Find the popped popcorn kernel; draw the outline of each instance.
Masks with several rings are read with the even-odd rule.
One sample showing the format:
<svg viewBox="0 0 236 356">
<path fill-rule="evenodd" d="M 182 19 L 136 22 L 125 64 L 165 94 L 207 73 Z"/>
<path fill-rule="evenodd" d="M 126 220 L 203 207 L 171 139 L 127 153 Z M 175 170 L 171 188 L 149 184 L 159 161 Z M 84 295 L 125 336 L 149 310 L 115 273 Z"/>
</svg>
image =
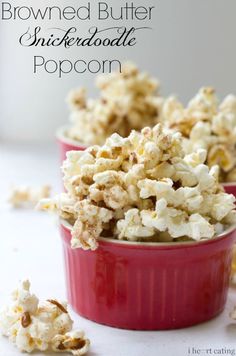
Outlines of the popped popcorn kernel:
<svg viewBox="0 0 236 356">
<path fill-rule="evenodd" d="M 56 300 L 48 300 L 44 302 L 39 302 L 38 298 L 30 292 L 30 282 L 27 280 L 22 282 L 19 288 L 13 292 L 11 305 L 3 310 L 0 315 L 0 332 L 9 339 L 20 351 L 30 353 L 36 350 L 43 351 L 70 352 L 74 355 L 84 355 L 88 350 L 90 343 L 82 331 L 72 331 L 73 322 L 67 310 L 67 303 L 61 303 Z"/>
<path fill-rule="evenodd" d="M 87 353 L 89 349 L 90 342 L 87 338 L 86 340 L 85 337 L 84 332 L 78 331 L 73 331 L 66 333 L 63 335 L 57 335 L 53 338 L 52 343 L 52 350 L 56 352 L 69 352 L 73 355 L 75 356 L 79 356 L 83 355 Z"/>
</svg>

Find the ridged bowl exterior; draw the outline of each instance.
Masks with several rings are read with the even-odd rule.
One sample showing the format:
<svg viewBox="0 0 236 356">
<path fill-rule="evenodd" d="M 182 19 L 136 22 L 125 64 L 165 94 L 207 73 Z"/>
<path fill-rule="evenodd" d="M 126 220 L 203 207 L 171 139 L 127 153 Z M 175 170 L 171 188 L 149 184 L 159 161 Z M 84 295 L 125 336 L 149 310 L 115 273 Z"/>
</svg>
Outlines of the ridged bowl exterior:
<svg viewBox="0 0 236 356">
<path fill-rule="evenodd" d="M 95 251 L 85 251 L 81 249 L 71 249 L 70 245 L 71 235 L 69 228 L 61 224 L 61 234 L 63 242 L 68 299 L 74 310 L 84 317 L 102 324 L 120 328 L 142 330 L 159 330 L 180 328 L 190 326 L 211 319 L 222 311 L 225 306 L 230 276 L 232 256 L 232 248 L 235 236 L 234 230 L 226 235 L 206 242 L 164 245 L 146 245 L 119 243 L 103 240 L 99 242 L 99 248 Z"/>
</svg>

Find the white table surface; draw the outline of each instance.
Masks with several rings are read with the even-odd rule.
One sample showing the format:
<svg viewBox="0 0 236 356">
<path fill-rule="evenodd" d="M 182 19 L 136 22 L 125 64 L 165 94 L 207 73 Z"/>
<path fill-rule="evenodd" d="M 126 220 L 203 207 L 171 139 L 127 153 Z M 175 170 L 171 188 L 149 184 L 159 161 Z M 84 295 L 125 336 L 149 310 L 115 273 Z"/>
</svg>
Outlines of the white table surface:
<svg viewBox="0 0 236 356">
<path fill-rule="evenodd" d="M 51 184 L 55 193 L 59 192 L 61 188 L 57 148 L 52 146 L 4 144 L 0 143 L 0 217 L 1 227 L 0 250 L 0 307 L 8 303 L 10 293 L 22 279 L 29 278 L 32 285 L 32 291 L 41 299 L 54 298 L 65 299 L 65 288 L 62 257 L 60 240 L 57 228 L 57 220 L 47 214 L 31 210 L 14 210 L 6 202 L 11 185 L 24 185 L 39 186 L 43 184 Z M 100 325 L 82 318 L 72 312 L 72 316 L 75 321 L 75 326 L 84 330 L 91 341 L 89 356 L 157 356 L 222 355 L 236 355 L 236 323 L 229 318 L 229 313 L 236 302 L 236 289 L 231 288 L 225 310 L 220 316 L 209 322 L 190 328 L 171 331 L 143 332 L 121 330 Z M 14 356 L 22 354 L 5 338 L 0 336 L 0 356 Z M 34 353 L 39 356 L 42 353 Z"/>
</svg>

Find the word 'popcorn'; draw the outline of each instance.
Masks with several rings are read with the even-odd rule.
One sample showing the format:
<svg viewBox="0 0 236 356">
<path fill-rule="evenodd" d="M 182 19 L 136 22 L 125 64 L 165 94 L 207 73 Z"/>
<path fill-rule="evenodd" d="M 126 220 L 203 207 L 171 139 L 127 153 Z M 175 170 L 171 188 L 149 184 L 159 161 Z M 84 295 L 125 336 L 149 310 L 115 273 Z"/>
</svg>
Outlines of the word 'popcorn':
<svg viewBox="0 0 236 356">
<path fill-rule="evenodd" d="M 49 350 L 59 352 L 69 352 L 76 356 L 84 355 L 88 350 L 90 342 L 85 337 L 83 332 L 79 331 L 72 331 L 73 322 L 68 313 L 66 303 L 60 303 L 56 300 L 48 300 L 41 304 L 35 295 L 30 293 L 30 285 L 29 281 L 24 281 L 18 290 L 13 292 L 12 296 L 13 302 L 11 306 L 6 308 L 0 315 L 0 329 L 3 335 L 8 337 L 11 342 L 21 351 L 30 353 L 36 350 L 45 351 Z"/>
<path fill-rule="evenodd" d="M 222 232 L 235 221 L 234 196 L 225 193 L 218 182 L 218 167 L 214 166 L 210 169 L 204 163 L 206 156 L 206 150 L 200 149 L 190 155 L 185 155 L 182 146 L 182 141 L 179 133 L 170 133 L 159 124 L 152 128 L 145 128 L 140 132 L 133 131 L 126 139 L 116 134 L 107 139 L 103 147 L 93 146 L 83 151 L 73 151 L 69 152 L 63 166 L 65 188 L 67 192 L 53 198 L 40 201 L 39 208 L 54 211 L 73 225 L 71 242 L 73 248 L 96 249 L 99 237 L 112 237 L 116 239 L 135 241 L 168 241 L 209 239 Z"/>
<path fill-rule="evenodd" d="M 130 133 L 132 129 L 139 130 L 146 126 L 153 126 L 157 123 L 162 100 L 156 93 L 158 89 L 159 85 L 157 81 L 151 78 L 145 73 L 141 73 L 136 66 L 130 63 L 127 63 L 122 66 L 122 73 L 118 72 L 113 72 L 109 74 L 101 75 L 97 77 L 97 86 L 100 90 L 100 97 L 94 100 L 86 98 L 86 90 L 82 88 L 72 91 L 68 97 L 68 102 L 71 109 L 71 117 L 72 125 L 67 132 L 68 137 L 89 145 L 92 144 L 104 144 L 107 137 L 116 132 L 126 138 Z"/>
</svg>

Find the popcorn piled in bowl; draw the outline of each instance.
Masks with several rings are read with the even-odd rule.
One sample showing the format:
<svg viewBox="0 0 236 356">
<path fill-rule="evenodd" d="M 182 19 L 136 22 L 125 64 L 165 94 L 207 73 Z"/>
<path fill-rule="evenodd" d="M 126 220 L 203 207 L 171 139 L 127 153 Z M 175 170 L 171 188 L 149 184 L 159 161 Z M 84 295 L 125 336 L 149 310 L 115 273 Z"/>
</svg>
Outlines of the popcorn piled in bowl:
<svg viewBox="0 0 236 356">
<path fill-rule="evenodd" d="M 236 182 L 236 96 L 232 95 L 227 96 L 219 106 L 214 89 L 209 87 L 203 87 L 189 103 L 186 108 L 174 97 L 170 97 L 166 99 L 163 105 L 162 115 L 164 121 L 167 126 L 181 132 L 185 138 L 184 143 L 186 153 L 193 152 L 200 148 L 207 149 L 206 163 L 211 167 L 217 164 L 220 168 L 220 182 Z"/>
<path fill-rule="evenodd" d="M 40 208 L 55 211 L 73 225 L 71 247 L 96 250 L 99 238 L 106 237 L 121 240 L 155 242 L 176 242 L 185 240 L 196 241 L 203 239 L 211 239 L 222 232 L 235 222 L 234 196 L 225 193 L 218 182 L 218 167 L 214 165 L 210 168 L 204 164 L 206 157 L 206 151 L 200 148 L 190 154 L 184 154 L 182 139 L 180 133 L 173 133 L 159 124 L 152 129 L 147 127 L 140 132 L 132 131 L 127 139 L 115 134 L 108 138 L 103 146 L 93 146 L 83 151 L 72 151 L 67 154 L 67 159 L 63 164 L 64 182 L 66 192 L 52 199 L 45 199 L 41 201 Z"/>
<path fill-rule="evenodd" d="M 22 282 L 21 286 L 13 292 L 12 297 L 13 301 L 12 305 L 3 310 L 0 316 L 0 330 L 3 335 L 8 337 L 11 342 L 21 351 L 30 353 L 36 350 L 45 351 L 51 350 L 57 352 L 69 352 L 76 356 L 84 355 L 88 350 L 90 342 L 84 335 L 83 331 L 72 331 L 73 322 L 68 313 L 66 304 L 51 299 L 39 304 L 38 298 L 30 292 L 30 282 L 27 280 Z"/>
<path fill-rule="evenodd" d="M 131 63 L 125 63 L 122 68 L 122 73 L 118 72 L 113 72 L 109 74 L 101 75 L 97 77 L 97 86 L 100 91 L 100 97 L 96 99 L 87 99 L 86 90 L 82 88 L 72 91 L 68 97 L 68 102 L 71 109 L 71 118 L 72 125 L 66 131 L 66 137 L 89 146 L 95 144 L 104 144 L 106 138 L 115 132 L 125 137 L 129 135 L 132 129 L 139 130 L 146 126 L 154 126 L 157 122 L 159 115 L 160 105 L 162 100 L 157 94 L 159 86 L 158 82 L 147 74 L 139 71 L 137 67 Z"/>
</svg>

